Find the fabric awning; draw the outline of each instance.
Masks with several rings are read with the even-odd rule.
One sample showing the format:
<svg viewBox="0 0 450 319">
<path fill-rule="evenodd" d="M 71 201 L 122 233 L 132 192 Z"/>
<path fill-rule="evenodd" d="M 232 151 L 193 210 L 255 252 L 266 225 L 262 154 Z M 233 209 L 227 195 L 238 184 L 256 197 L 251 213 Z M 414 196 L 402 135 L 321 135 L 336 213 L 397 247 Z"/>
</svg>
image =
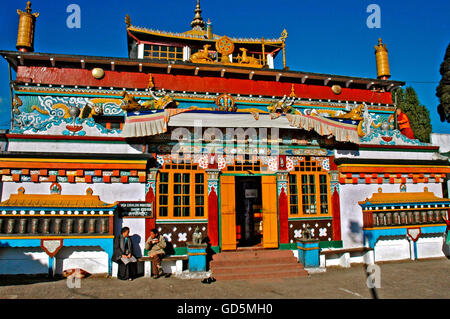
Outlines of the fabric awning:
<svg viewBox="0 0 450 319">
<path fill-rule="evenodd" d="M 230 112 L 208 111 L 184 109 L 166 109 L 166 110 L 135 112 L 129 112 L 123 128 L 122 137 L 137 137 L 150 136 L 167 132 L 168 126 L 175 127 L 192 127 L 200 125 L 205 128 L 212 127 L 224 128 L 228 127 L 235 128 L 279 128 L 292 129 L 293 127 L 309 131 L 313 130 L 320 135 L 325 136 L 334 136 L 337 141 L 346 142 L 359 143 L 359 137 L 357 132 L 357 128 L 359 121 L 326 118 L 318 116 L 312 116 L 297 114 L 270 114 L 235 112 Z"/>
</svg>

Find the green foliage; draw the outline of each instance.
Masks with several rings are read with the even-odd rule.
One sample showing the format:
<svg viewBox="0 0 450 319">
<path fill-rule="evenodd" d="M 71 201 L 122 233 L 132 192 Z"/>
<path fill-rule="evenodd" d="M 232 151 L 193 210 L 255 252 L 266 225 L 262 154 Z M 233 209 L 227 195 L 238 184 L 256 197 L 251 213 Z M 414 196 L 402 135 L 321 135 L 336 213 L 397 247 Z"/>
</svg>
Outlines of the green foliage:
<svg viewBox="0 0 450 319">
<path fill-rule="evenodd" d="M 412 131 L 413 130 L 415 138 L 423 142 L 429 143 L 432 130 L 430 115 L 429 110 L 423 105 L 421 105 L 416 92 L 412 87 L 407 87 L 404 91 L 401 87 L 393 93 L 397 98 L 397 106 L 408 116 L 410 123 Z"/>
<path fill-rule="evenodd" d="M 440 103 L 437 108 L 440 119 L 443 122 L 448 121 L 446 122 L 450 123 L 450 43 L 446 50 L 445 56 L 443 61 L 440 67 L 440 73 L 442 77 L 440 82 L 436 89 L 436 95 L 439 99 Z"/>
</svg>

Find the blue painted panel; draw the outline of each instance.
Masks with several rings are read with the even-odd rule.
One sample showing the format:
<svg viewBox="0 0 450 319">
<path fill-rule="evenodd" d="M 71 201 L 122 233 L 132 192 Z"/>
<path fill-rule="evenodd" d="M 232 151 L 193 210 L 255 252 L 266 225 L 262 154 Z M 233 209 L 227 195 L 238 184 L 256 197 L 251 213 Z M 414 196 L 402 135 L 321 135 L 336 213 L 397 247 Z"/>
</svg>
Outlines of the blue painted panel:
<svg viewBox="0 0 450 319">
<path fill-rule="evenodd" d="M 437 234 L 445 232 L 446 226 L 434 226 L 428 227 L 412 226 L 409 227 L 400 228 L 378 229 L 364 230 L 364 237 L 368 240 L 370 248 L 374 248 L 375 245 L 380 236 L 396 236 L 407 235 L 407 228 L 417 227 L 421 227 L 421 234 L 431 234 L 435 233 Z"/>
</svg>

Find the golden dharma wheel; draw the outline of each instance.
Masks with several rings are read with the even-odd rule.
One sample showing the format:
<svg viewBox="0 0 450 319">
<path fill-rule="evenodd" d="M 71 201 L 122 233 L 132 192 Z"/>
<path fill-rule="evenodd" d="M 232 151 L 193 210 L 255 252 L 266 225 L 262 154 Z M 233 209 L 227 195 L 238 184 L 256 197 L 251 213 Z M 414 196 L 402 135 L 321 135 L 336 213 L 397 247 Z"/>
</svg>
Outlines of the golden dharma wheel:
<svg viewBox="0 0 450 319">
<path fill-rule="evenodd" d="M 216 41 L 216 50 L 223 55 L 229 55 L 233 53 L 234 51 L 234 44 L 231 39 L 226 36 L 223 36 Z"/>
<path fill-rule="evenodd" d="M 341 86 L 337 85 L 333 85 L 331 88 L 333 93 L 335 93 L 337 95 L 341 93 L 342 91 L 342 90 Z"/>
<path fill-rule="evenodd" d="M 94 68 L 92 71 L 92 73 L 93 77 L 97 79 L 101 79 L 104 75 L 105 73 L 103 69 L 101 68 Z"/>
</svg>

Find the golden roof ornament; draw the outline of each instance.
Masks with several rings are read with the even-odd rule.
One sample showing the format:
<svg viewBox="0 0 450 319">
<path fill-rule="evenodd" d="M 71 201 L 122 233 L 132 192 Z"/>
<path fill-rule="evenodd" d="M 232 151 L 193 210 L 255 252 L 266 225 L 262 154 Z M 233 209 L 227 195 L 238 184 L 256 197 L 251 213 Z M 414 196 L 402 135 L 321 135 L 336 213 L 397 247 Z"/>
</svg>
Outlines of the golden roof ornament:
<svg viewBox="0 0 450 319">
<path fill-rule="evenodd" d="M 131 26 L 131 19 L 128 13 L 127 15 L 126 13 L 125 22 L 128 28 L 129 27 Z"/>
<path fill-rule="evenodd" d="M 191 23 L 192 30 L 200 30 L 198 31 L 204 30 L 205 24 L 202 17 L 201 18 L 201 13 L 202 11 L 200 7 L 200 0 L 197 0 L 197 2 L 194 19 L 193 20 Z"/>
<path fill-rule="evenodd" d="M 32 9 L 31 8 L 31 3 L 29 0 L 25 9 L 25 12 L 18 9 L 17 12 L 19 16 L 19 21 L 17 42 L 16 47 L 19 51 L 24 52 L 34 52 L 34 41 L 35 21 L 39 14 L 40 13 L 31 13 Z"/>
<path fill-rule="evenodd" d="M 386 46 L 386 44 L 383 44 L 381 38 L 380 39 L 379 37 L 378 46 L 374 46 L 375 50 L 376 59 L 377 71 L 377 76 L 379 79 L 386 80 L 390 77 L 390 72 L 388 58 L 388 52 Z"/>
</svg>

